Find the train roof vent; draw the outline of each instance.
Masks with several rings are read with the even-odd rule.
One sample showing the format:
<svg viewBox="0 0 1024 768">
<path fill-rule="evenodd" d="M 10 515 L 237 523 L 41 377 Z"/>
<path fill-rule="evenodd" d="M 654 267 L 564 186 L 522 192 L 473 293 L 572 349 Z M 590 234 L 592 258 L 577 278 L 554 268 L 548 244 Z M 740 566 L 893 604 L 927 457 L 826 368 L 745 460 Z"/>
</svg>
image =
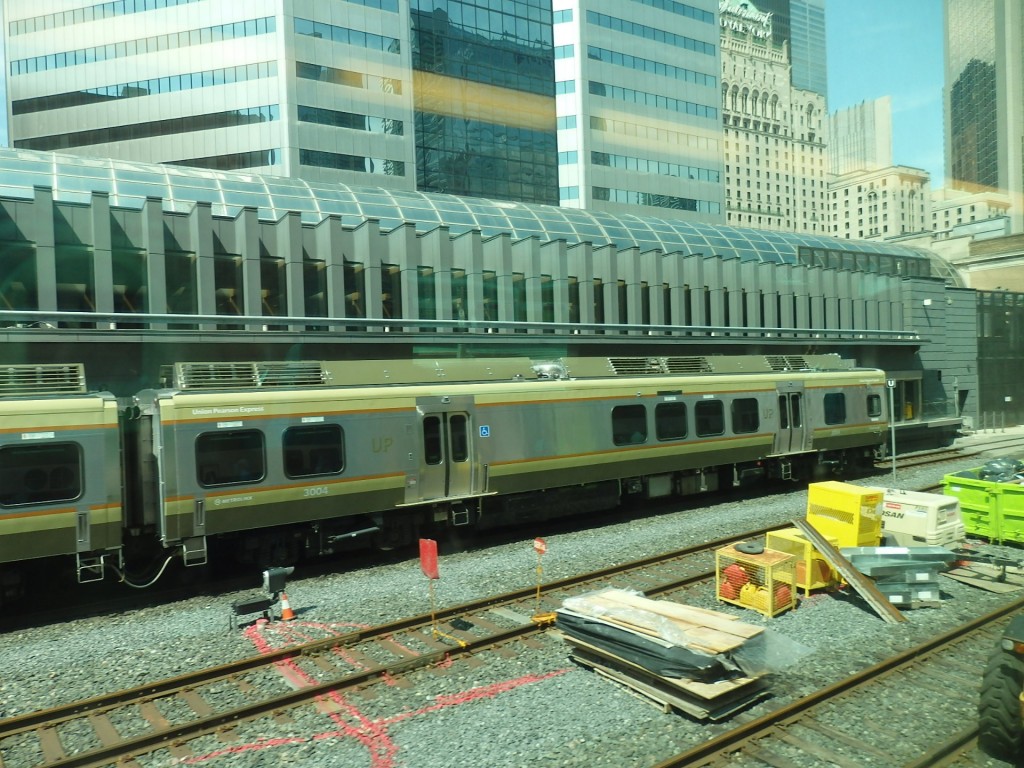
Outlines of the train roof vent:
<svg viewBox="0 0 1024 768">
<path fill-rule="evenodd" d="M 329 383 L 329 378 L 322 364 L 316 361 L 287 361 L 285 362 L 259 363 L 257 367 L 260 387 L 322 386 Z"/>
<path fill-rule="evenodd" d="M 241 389 L 276 387 L 322 386 L 328 383 L 328 378 L 320 362 L 285 361 L 281 362 L 226 362 L 204 363 L 179 363 L 175 365 L 173 387 L 184 390 Z"/>
<path fill-rule="evenodd" d="M 800 355 L 766 355 L 765 359 L 772 371 L 789 371 L 806 370 L 810 368 L 806 359 Z"/>
<path fill-rule="evenodd" d="M 11 365 L 0 367 L 0 396 L 60 394 L 75 394 L 87 392 L 83 365 L 79 363 L 73 364 Z"/>
<path fill-rule="evenodd" d="M 672 374 L 681 375 L 685 375 L 707 373 L 712 373 L 714 369 L 709 359 L 703 356 L 678 356 L 665 358 L 665 364 L 668 372 Z"/>
<path fill-rule="evenodd" d="M 609 365 L 614 373 L 621 376 L 668 375 L 689 375 L 715 372 L 708 358 L 701 356 L 674 356 L 672 357 L 632 357 L 608 358 Z"/>
<path fill-rule="evenodd" d="M 856 360 L 844 358 L 836 353 L 826 353 L 824 354 L 792 355 L 764 355 L 764 361 L 771 371 L 838 371 L 851 370 L 856 367 Z"/>
<path fill-rule="evenodd" d="M 615 375 L 626 376 L 665 374 L 667 371 L 665 367 L 663 358 L 649 357 L 614 357 L 607 360 Z"/>
</svg>

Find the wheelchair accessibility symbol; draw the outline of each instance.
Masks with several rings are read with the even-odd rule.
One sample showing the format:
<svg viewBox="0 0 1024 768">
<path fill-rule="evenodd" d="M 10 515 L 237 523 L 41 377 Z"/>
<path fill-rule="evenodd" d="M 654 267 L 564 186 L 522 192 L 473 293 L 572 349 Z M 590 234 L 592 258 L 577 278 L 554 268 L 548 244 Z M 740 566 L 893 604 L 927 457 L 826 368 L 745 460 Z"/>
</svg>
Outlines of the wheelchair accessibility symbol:
<svg viewBox="0 0 1024 768">
<path fill-rule="evenodd" d="M 479 435 L 482 439 L 490 436 L 490 429 L 489 425 L 481 425 L 479 428 Z"/>
</svg>

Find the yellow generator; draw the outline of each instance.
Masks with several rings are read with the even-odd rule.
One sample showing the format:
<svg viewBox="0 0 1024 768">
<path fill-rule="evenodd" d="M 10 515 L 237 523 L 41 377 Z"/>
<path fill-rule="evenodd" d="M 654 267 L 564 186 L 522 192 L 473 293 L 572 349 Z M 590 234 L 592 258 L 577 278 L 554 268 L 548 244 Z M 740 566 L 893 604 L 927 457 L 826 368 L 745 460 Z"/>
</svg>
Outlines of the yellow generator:
<svg viewBox="0 0 1024 768">
<path fill-rule="evenodd" d="M 794 573 L 795 587 L 803 590 L 806 597 L 812 590 L 832 587 L 840 583 L 840 576 L 799 529 L 794 527 L 770 532 L 766 536 L 766 548 L 792 555 L 795 559 Z M 834 548 L 839 546 L 836 537 L 826 536 Z"/>
<path fill-rule="evenodd" d="M 824 536 L 838 540 L 838 547 L 878 546 L 881 541 L 883 492 L 876 488 L 868 488 L 838 481 L 826 481 L 808 485 L 807 521 Z"/>
</svg>

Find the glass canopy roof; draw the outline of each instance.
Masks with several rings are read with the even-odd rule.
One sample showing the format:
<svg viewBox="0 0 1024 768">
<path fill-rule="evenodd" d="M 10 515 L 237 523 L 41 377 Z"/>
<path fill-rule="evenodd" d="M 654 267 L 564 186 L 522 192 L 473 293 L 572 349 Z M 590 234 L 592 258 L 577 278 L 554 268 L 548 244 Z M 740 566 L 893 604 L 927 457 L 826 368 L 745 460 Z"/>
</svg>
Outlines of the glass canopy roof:
<svg viewBox="0 0 1024 768">
<path fill-rule="evenodd" d="M 769 262 L 796 263 L 799 247 L 895 255 L 903 258 L 931 260 L 934 273 L 948 278 L 956 275 L 949 265 L 928 250 L 882 242 L 840 240 L 823 236 L 749 229 L 664 218 L 436 194 L 310 182 L 294 178 L 219 171 L 14 149 L 0 149 L 0 197 L 32 199 L 35 186 L 51 187 L 55 201 L 89 203 L 91 192 L 107 192 L 111 206 L 140 209 L 148 197 L 161 198 L 165 210 L 188 212 L 198 200 L 211 203 L 214 215 L 235 217 L 244 206 L 257 208 L 260 219 L 277 220 L 290 211 L 299 211 L 304 222 L 315 223 L 332 214 L 340 216 L 343 226 L 355 226 L 369 218 L 377 219 L 383 231 L 411 221 L 421 233 L 446 224 L 454 235 L 478 228 L 485 237 L 507 232 L 515 239 L 537 237 L 543 240 L 588 241 L 598 246 L 609 243 L 619 248 L 637 247 L 642 251 L 684 252 Z"/>
</svg>

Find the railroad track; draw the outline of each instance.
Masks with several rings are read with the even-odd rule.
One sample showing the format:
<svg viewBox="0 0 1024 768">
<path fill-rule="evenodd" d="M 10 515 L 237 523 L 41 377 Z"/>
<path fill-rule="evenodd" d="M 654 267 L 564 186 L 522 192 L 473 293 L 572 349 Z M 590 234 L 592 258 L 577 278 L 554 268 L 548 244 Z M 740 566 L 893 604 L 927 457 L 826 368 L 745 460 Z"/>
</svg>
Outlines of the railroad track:
<svg viewBox="0 0 1024 768">
<path fill-rule="evenodd" d="M 862 768 L 927 768 L 961 759 L 975 747 L 977 735 L 976 693 L 988 657 L 1009 617 L 1024 607 L 1023 598 L 900 653 L 839 682 L 739 726 L 659 764 L 657 768 L 741 765 L 748 766 L 858 766 Z"/>
<path fill-rule="evenodd" d="M 138 766 L 137 758 L 167 749 L 172 759 L 186 759 L 192 754 L 188 742 L 212 734 L 228 745 L 240 724 L 268 717 L 286 722 L 290 708 L 356 691 L 382 679 L 392 679 L 415 670 L 508 644 L 549 629 L 554 622 L 550 614 L 567 596 L 606 586 L 627 586 L 645 591 L 648 596 L 679 591 L 714 577 L 714 550 L 785 526 L 774 526 L 577 576 L 518 591 L 371 628 L 274 651 L 176 677 L 0 721 L 0 768 L 10 765 L 71 768 L 111 765 Z"/>
<path fill-rule="evenodd" d="M 969 449 L 957 448 L 939 449 L 906 456 L 897 459 L 897 470 L 958 460 L 989 455 L 996 451 L 1006 451 L 1012 453 L 1024 453 L 1024 441 L 1019 437 L 1008 437 L 1003 439 L 997 439 L 973 447 Z M 939 482 L 918 489 L 919 491 L 931 493 L 941 493 L 944 486 L 943 482 Z M 879 473 L 892 465 L 883 461 L 874 464 Z"/>
<path fill-rule="evenodd" d="M 551 619 L 543 615 L 560 606 L 565 597 L 606 586 L 622 586 L 644 591 L 648 596 L 670 595 L 685 602 L 685 590 L 714 577 L 714 552 L 721 547 L 786 526 L 779 525 L 578 576 L 514 592 L 375 627 L 275 650 L 227 664 L 62 706 L 0 721 L 0 767 L 138 765 L 144 754 L 171 760 L 190 758 L 196 740 L 206 736 L 230 745 L 245 722 L 258 728 L 261 717 L 288 723 L 290 709 L 315 701 L 322 708 L 327 700 L 362 691 L 379 681 L 392 681 L 419 669 L 444 665 L 458 657 L 468 657 L 494 647 L 502 651 L 551 628 Z"/>
<path fill-rule="evenodd" d="M 121 613 L 130 610 L 183 600 L 195 594 L 195 584 L 174 583 L 145 590 L 128 590 L 111 579 L 77 595 L 74 601 L 54 602 L 53 595 L 62 592 L 46 574 L 41 574 L 31 585 L 32 592 L 19 602 L 5 605 L 4 598 L 0 595 L 0 632 L 21 630 L 30 626 L 50 624 L 109 613 Z M 1008 437 L 971 449 L 955 448 L 924 452 L 897 459 L 897 468 L 904 468 L 966 458 L 994 450 L 1003 450 L 1005 446 L 1024 446 L 1020 438 Z M 252 584 L 252 580 L 238 577 L 217 577 L 216 581 L 211 581 L 209 587 L 220 593 L 247 590 Z M 368 550 L 349 554 L 345 562 L 350 566 L 355 563 L 375 564 L 375 553 Z M 305 567 L 303 572 L 307 575 L 330 571 L 337 565 L 328 559 Z M 678 510 L 679 498 L 668 502 L 648 504 L 665 511 Z M 881 462 L 875 465 L 879 473 L 889 470 L 890 462 Z M 942 488 L 940 483 L 920 490 L 931 492 Z M 55 573 L 55 579 L 65 578 L 65 573 Z M 880 479 L 876 484 L 884 485 L 885 481 Z M 184 576 L 179 571 L 174 576 Z"/>
<path fill-rule="evenodd" d="M 896 466 L 898 470 L 985 455 L 995 451 L 1024 452 L 1024 441 L 1018 436 L 1012 436 L 1001 439 L 995 438 L 985 443 L 966 448 L 962 447 L 958 448 L 954 447 L 926 451 L 897 457 Z M 891 458 L 875 462 L 875 469 L 881 472 L 891 467 Z"/>
</svg>

